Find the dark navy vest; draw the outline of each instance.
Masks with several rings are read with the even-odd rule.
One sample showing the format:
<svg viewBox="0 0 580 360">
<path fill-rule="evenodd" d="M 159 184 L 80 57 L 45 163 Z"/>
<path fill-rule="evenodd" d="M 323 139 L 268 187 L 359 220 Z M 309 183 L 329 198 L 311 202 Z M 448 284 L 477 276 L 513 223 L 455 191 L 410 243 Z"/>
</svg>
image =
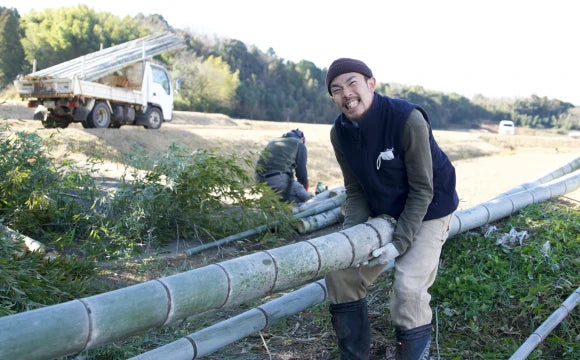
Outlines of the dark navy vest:
<svg viewBox="0 0 580 360">
<path fill-rule="evenodd" d="M 402 145 L 403 128 L 412 110 L 417 109 L 422 112 L 425 119 L 429 122 L 426 112 L 418 106 L 404 100 L 391 98 L 375 93 L 373 103 L 367 114 L 358 123 L 357 128 L 341 113 L 337 118 L 334 124 L 344 157 L 358 180 L 366 196 L 372 217 L 382 214 L 387 214 L 397 219 L 403 210 L 409 190 L 404 160 L 405 156 Z M 432 158 L 434 195 L 425 215 L 424 220 L 436 219 L 451 214 L 458 206 L 458 198 L 455 188 L 456 182 L 455 169 L 444 152 L 440 149 L 433 136 L 431 129 L 429 129 L 429 139 Z M 393 160 L 382 160 L 378 171 L 377 168 L 377 157 L 387 149 L 391 149 L 394 156 Z"/>
</svg>

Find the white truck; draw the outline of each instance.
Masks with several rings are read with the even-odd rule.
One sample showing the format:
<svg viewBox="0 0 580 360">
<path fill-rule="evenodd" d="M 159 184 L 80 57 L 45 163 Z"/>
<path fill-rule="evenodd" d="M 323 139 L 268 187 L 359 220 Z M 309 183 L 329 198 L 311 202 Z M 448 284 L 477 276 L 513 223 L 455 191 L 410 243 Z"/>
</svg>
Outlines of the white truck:
<svg viewBox="0 0 580 360">
<path fill-rule="evenodd" d="M 28 107 L 36 107 L 33 119 L 40 120 L 45 128 L 66 128 L 71 122 L 80 122 L 84 128 L 117 128 L 123 125 L 141 125 L 149 129 L 159 129 L 163 121 L 172 121 L 174 91 L 167 70 L 162 66 L 153 63 L 148 59 L 165 51 L 183 47 L 183 39 L 169 32 L 141 38 L 105 49 L 23 76 L 19 76 L 14 82 L 17 91 L 23 100 L 28 100 Z"/>
</svg>

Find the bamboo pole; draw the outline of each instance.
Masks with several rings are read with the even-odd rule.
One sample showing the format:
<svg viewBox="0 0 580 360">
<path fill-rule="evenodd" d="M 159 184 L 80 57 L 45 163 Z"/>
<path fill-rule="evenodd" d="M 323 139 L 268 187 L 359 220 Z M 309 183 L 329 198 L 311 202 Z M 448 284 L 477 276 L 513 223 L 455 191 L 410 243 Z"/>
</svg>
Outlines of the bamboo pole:
<svg viewBox="0 0 580 360">
<path fill-rule="evenodd" d="M 93 81 L 98 79 L 105 75 L 121 69 L 128 65 L 143 59 L 143 53 L 151 57 L 172 49 L 176 49 L 184 46 L 183 41 L 179 36 L 168 32 L 163 33 L 154 34 L 117 45 L 76 58 L 67 61 L 32 73 L 26 76 L 25 79 L 46 78 L 68 78 L 79 77 L 88 81 Z"/>
<path fill-rule="evenodd" d="M 301 285 L 320 278 L 330 271 L 349 267 L 367 260 L 373 250 L 391 241 L 393 226 L 387 219 L 375 218 L 351 228 L 317 238 L 278 248 L 264 251 L 163 278 L 101 294 L 0 318 L 0 359 L 48 359 L 77 353 L 159 327 L 190 316 L 259 298 L 267 294 Z M 450 236 L 483 225 L 487 221 L 509 215 L 508 209 L 514 212 L 531 203 L 547 200 L 578 188 L 580 183 L 580 174 L 572 174 L 564 179 L 529 190 L 490 201 L 495 206 L 478 206 L 476 211 L 461 211 L 455 214 Z M 474 215 L 478 214 L 485 219 L 479 222 Z"/>
<path fill-rule="evenodd" d="M 300 205 L 294 208 L 293 211 L 297 213 L 303 212 L 317 206 L 322 202 L 329 199 L 340 195 L 346 192 L 344 186 L 333 188 L 325 191 L 319 194 L 314 196 L 311 200 Z"/>
<path fill-rule="evenodd" d="M 499 194 L 496 198 L 505 196 L 530 189 L 566 175 L 572 173 L 576 170 L 580 168 L 580 157 L 578 157 L 556 168 L 537 178 L 528 182 L 521 184 L 503 193 Z"/>
<path fill-rule="evenodd" d="M 336 207 L 340 207 L 346 200 L 346 193 L 344 192 L 324 200 L 319 201 L 315 206 L 310 207 L 300 212 L 294 216 L 295 219 L 299 219 L 314 215 L 332 209 Z"/>
<path fill-rule="evenodd" d="M 346 268 L 365 261 L 373 250 L 391 241 L 393 226 L 389 221 L 382 219 L 372 219 L 365 223 L 339 232 L 270 250 L 263 251 L 186 272 L 101 294 L 0 318 L 0 359 L 48 359 L 77 353 L 180 320 L 206 311 L 243 303 L 277 291 L 295 287 L 321 278 L 329 271 Z"/>
<path fill-rule="evenodd" d="M 577 171 L 550 182 L 518 192 L 504 195 L 493 199 L 471 208 L 459 211 L 455 213 L 451 226 L 449 237 L 489 223 L 500 219 L 510 215 L 528 205 L 545 201 L 575 190 L 580 187 L 580 172 Z"/>
<path fill-rule="evenodd" d="M 298 232 L 302 234 L 308 233 L 337 223 L 344 219 L 340 206 L 332 209 L 315 215 L 303 218 L 298 220 L 296 227 Z"/>
<path fill-rule="evenodd" d="M 326 290 L 323 279 L 284 296 L 238 315 L 191 334 L 181 339 L 140 355 L 133 358 L 143 360 L 170 359 L 174 360 L 185 359 L 194 359 L 211 353 L 229 344 L 262 330 L 280 320 L 326 300 Z"/>
<path fill-rule="evenodd" d="M 236 341 L 244 338 L 268 327 L 285 318 L 325 301 L 327 297 L 327 292 L 325 280 L 319 280 L 290 293 L 233 317 L 196 332 L 176 341 L 132 358 L 129 360 L 154 360 L 158 359 L 187 360 L 202 357 Z M 394 260 L 385 265 L 383 272 L 391 270 L 394 266 Z"/>
<path fill-rule="evenodd" d="M 580 286 L 576 291 L 569 296 L 556 311 L 551 314 L 546 321 L 539 326 L 508 360 L 522 360 L 527 358 L 531 353 L 552 331 L 561 321 L 568 316 L 570 312 L 574 309 L 580 300 Z"/>
<path fill-rule="evenodd" d="M 46 246 L 42 243 L 29 237 L 19 233 L 10 228 L 0 224 L 0 234 L 3 238 L 14 242 L 18 242 L 22 243 L 27 250 L 31 252 L 40 252 L 46 254 L 45 258 L 53 259 L 58 256 L 55 251 L 46 252 Z"/>
<path fill-rule="evenodd" d="M 225 238 L 209 243 L 196 247 L 185 250 L 186 256 L 190 256 L 205 250 L 215 247 L 237 240 L 258 234 L 266 230 L 279 224 L 279 220 L 274 222 L 251 229 L 245 231 L 240 233 L 231 235 Z M 317 203 L 316 206 L 310 208 L 293 216 L 294 219 L 299 219 L 326 211 L 342 204 L 346 198 L 346 194 L 344 193 L 335 197 L 324 200 Z"/>
</svg>

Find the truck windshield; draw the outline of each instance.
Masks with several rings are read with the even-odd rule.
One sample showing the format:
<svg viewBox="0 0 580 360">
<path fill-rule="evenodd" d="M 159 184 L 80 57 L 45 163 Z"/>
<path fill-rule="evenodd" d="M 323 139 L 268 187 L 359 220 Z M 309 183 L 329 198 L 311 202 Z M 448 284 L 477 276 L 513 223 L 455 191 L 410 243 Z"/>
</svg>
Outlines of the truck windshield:
<svg viewBox="0 0 580 360">
<path fill-rule="evenodd" d="M 153 81 L 156 83 L 160 84 L 168 95 L 170 94 L 170 88 L 169 83 L 170 85 L 169 79 L 166 72 L 162 69 L 156 67 L 152 67 Z"/>
</svg>

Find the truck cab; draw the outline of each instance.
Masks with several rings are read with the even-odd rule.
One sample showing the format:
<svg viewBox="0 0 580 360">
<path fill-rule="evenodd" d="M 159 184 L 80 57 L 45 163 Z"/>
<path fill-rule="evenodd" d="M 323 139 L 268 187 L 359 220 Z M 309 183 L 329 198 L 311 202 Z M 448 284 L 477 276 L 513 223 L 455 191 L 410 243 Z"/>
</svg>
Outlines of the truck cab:
<svg viewBox="0 0 580 360">
<path fill-rule="evenodd" d="M 154 56 L 168 50 L 183 47 L 183 41 L 179 36 L 169 33 L 163 33 L 134 40 L 86 55 L 18 78 L 14 83 L 17 90 L 23 99 L 28 98 L 30 107 L 38 107 L 33 118 L 42 121 L 43 127 L 52 128 L 57 127 L 64 128 L 73 122 L 80 122 L 84 128 L 117 128 L 123 125 L 141 125 L 149 129 L 158 129 L 164 121 L 172 121 L 174 90 L 171 85 L 170 76 L 165 68 L 148 60 Z"/>
<path fill-rule="evenodd" d="M 143 88 L 142 93 L 147 94 L 145 98 L 148 102 L 143 106 L 155 106 L 162 110 L 162 121 L 172 121 L 174 91 L 169 75 L 164 67 L 151 63 L 146 68 L 143 84 Z"/>
</svg>

